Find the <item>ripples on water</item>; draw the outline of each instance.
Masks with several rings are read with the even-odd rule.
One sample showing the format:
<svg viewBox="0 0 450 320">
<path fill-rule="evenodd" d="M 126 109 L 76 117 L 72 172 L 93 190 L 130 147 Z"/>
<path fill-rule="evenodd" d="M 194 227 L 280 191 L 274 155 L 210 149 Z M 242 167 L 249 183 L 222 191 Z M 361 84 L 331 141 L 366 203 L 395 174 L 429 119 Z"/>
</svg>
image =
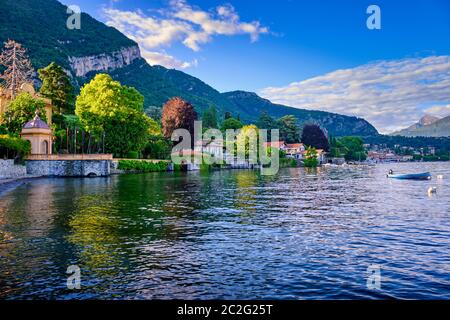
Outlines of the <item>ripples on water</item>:
<svg viewBox="0 0 450 320">
<path fill-rule="evenodd" d="M 223 171 L 210 173 L 128 175 L 91 179 L 44 179 L 32 181 L 0 195 L 0 299 L 29 298 L 61 299 L 82 298 L 119 299 L 267 299 L 309 299 L 450 298 L 450 196 L 450 164 L 384 164 L 373 167 L 321 168 L 316 171 L 308 171 L 302 168 L 281 170 L 277 176 L 263 177 L 253 171 Z M 433 175 L 444 174 L 445 180 L 419 181 L 399 181 L 386 179 L 385 175 L 390 167 L 399 172 L 431 171 Z M 82 289 L 77 291 L 66 290 L 66 268 L 73 264 L 81 266 Z M 373 264 L 381 265 L 382 282 L 380 291 L 368 290 L 366 285 L 367 267 Z M 431 186 L 437 186 L 437 194 L 429 197 L 426 190 Z"/>
</svg>

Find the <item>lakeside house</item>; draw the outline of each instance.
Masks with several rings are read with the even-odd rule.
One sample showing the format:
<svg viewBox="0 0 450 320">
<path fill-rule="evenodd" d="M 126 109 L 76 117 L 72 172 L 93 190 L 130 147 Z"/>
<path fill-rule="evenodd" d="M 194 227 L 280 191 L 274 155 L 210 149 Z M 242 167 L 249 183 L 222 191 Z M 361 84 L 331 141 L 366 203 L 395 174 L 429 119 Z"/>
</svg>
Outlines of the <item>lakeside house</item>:
<svg viewBox="0 0 450 320">
<path fill-rule="evenodd" d="M 265 147 L 277 148 L 285 152 L 287 158 L 292 158 L 298 160 L 302 160 L 306 153 L 306 148 L 303 143 L 294 143 L 290 144 L 283 141 L 274 141 L 272 142 L 266 142 Z M 325 158 L 325 152 L 321 149 L 317 149 L 317 157 L 320 164 L 325 163 L 326 159 Z"/>
<path fill-rule="evenodd" d="M 215 139 L 210 140 L 206 139 L 203 139 L 196 142 L 194 147 L 194 151 L 200 153 L 206 154 L 217 159 L 223 159 L 224 150 L 224 145 L 223 140 Z"/>
</svg>

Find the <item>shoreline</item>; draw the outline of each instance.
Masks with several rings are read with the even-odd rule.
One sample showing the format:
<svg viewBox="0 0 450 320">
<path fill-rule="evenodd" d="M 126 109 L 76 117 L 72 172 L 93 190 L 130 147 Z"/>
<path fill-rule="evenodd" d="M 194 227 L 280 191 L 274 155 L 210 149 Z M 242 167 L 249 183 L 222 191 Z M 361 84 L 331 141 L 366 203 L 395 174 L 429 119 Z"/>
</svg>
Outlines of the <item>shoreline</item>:
<svg viewBox="0 0 450 320">
<path fill-rule="evenodd" d="M 29 175 L 25 176 L 12 178 L 0 178 L 0 198 L 5 193 L 29 181 L 41 178 L 46 178 L 49 176 L 35 175 Z M 411 163 L 444 163 L 448 161 L 431 161 L 427 162 L 413 161 L 410 162 L 379 162 L 371 165 L 365 164 L 352 164 L 336 165 L 324 164 L 318 167 L 336 167 L 369 166 L 373 166 L 390 164 Z M 151 173 L 155 173 L 159 172 L 162 173 L 173 172 L 175 171 L 161 171 L 149 172 L 137 170 L 123 170 L 115 169 L 111 171 L 111 176 L 124 175 L 140 174 Z M 254 170 L 249 168 L 228 168 L 224 169 L 211 170 L 211 171 L 232 170 Z M 282 167 L 285 168 L 304 168 L 303 166 L 291 167 Z M 192 172 L 201 171 L 199 170 L 192 170 Z M 60 177 L 63 178 L 68 178 L 66 177 Z"/>
<path fill-rule="evenodd" d="M 28 176 L 18 177 L 12 178 L 0 179 L 0 196 L 3 196 L 4 193 L 9 191 L 19 186 L 28 181 L 40 178 L 44 177 L 43 176 L 35 175 L 26 175 Z"/>
</svg>

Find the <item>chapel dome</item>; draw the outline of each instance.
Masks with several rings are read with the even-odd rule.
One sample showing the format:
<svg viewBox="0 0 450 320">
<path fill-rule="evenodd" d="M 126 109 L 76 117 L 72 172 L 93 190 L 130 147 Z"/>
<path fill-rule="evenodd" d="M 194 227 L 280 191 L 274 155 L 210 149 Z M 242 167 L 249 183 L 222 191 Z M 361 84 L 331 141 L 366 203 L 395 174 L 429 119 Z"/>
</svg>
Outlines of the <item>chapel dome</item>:
<svg viewBox="0 0 450 320">
<path fill-rule="evenodd" d="M 39 111 L 37 110 L 35 114 L 35 117 L 30 121 L 26 123 L 23 127 L 23 129 L 50 129 L 46 122 L 40 119 L 39 115 Z"/>
</svg>

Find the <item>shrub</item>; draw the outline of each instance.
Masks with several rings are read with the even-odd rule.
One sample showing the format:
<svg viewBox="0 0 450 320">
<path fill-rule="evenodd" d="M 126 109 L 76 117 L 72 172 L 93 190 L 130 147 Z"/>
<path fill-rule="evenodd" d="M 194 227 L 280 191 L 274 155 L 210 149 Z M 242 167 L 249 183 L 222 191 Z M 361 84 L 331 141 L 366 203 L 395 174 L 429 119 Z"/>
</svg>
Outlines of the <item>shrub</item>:
<svg viewBox="0 0 450 320">
<path fill-rule="evenodd" d="M 314 168 L 318 166 L 319 162 L 317 158 L 317 152 L 315 148 L 309 147 L 306 152 L 303 162 L 305 167 L 307 167 Z"/>
<path fill-rule="evenodd" d="M 7 135 L 0 135 L 0 157 L 4 158 L 8 158 L 12 159 L 18 157 L 23 157 L 31 153 L 31 146 L 29 141 L 24 140 L 20 138 Z"/>
<path fill-rule="evenodd" d="M 281 168 L 296 167 L 297 167 L 297 161 L 295 159 L 289 158 L 281 158 L 279 163 Z"/>
<path fill-rule="evenodd" d="M 155 163 L 146 161 L 132 160 L 119 160 L 119 164 L 118 169 L 121 170 L 128 171 L 151 172 L 164 172 L 168 170 L 168 163 L 163 161 Z"/>
<path fill-rule="evenodd" d="M 129 159 L 139 159 L 139 152 L 135 151 L 130 151 L 128 152 L 126 157 Z"/>
</svg>

